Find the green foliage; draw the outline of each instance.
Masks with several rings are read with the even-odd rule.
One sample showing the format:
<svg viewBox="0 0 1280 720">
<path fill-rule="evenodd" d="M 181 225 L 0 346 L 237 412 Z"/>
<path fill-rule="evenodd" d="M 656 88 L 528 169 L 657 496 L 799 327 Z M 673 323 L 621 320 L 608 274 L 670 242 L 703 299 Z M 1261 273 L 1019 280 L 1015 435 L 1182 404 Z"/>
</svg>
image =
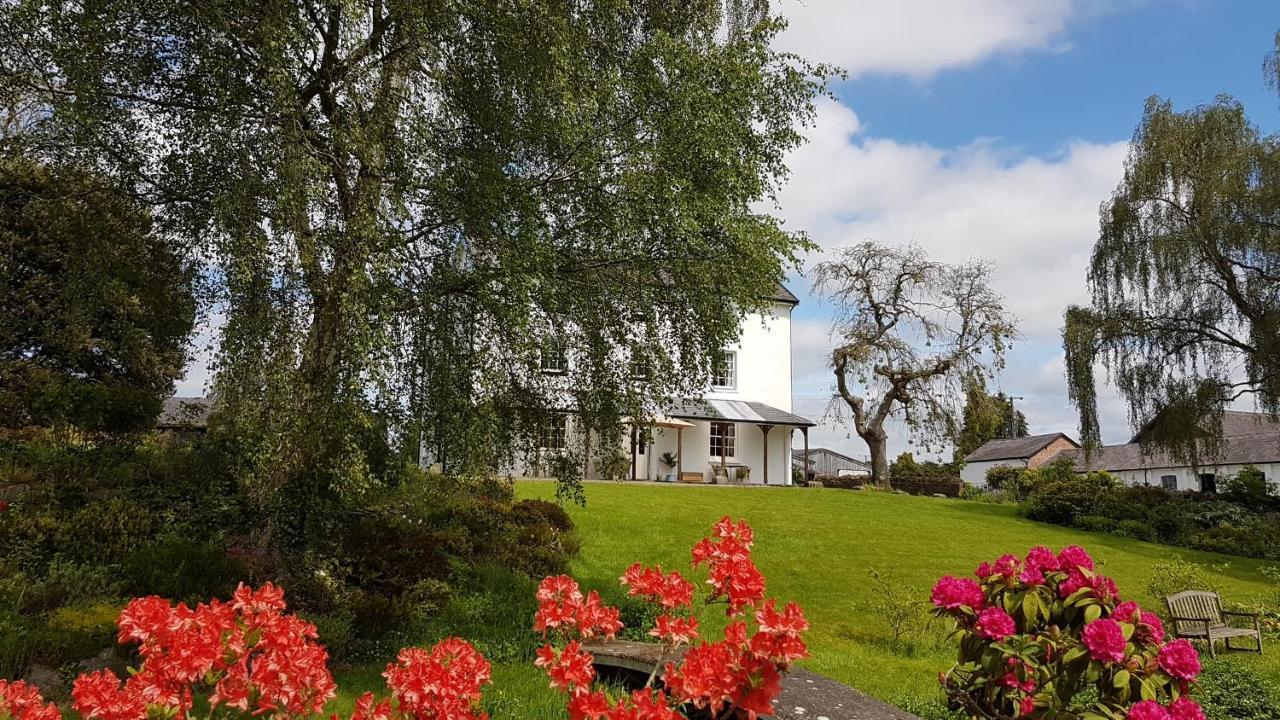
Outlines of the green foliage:
<svg viewBox="0 0 1280 720">
<path fill-rule="evenodd" d="M 987 393 L 985 380 L 980 374 L 965 380 L 965 399 L 959 431 L 954 440 L 955 445 L 954 460 L 961 463 L 969 454 L 988 441 L 993 439 L 1026 437 L 1029 433 L 1026 417 L 1022 412 L 1015 409 L 1012 400 L 1001 392 L 993 395 Z"/>
<path fill-rule="evenodd" d="M 890 476 L 893 481 L 924 481 L 947 480 L 958 477 L 958 469 L 955 463 L 944 463 L 929 460 L 921 462 L 916 460 L 911 452 L 903 452 L 890 465 Z"/>
<path fill-rule="evenodd" d="M 125 190 L 98 176 L 68 168 L 54 170 L 10 156 L 0 160 L 0 276 L 0 425 L 13 428 L 69 426 L 92 432 L 127 433 L 152 426 L 186 361 L 186 341 L 194 322 L 192 276 L 175 244 L 153 229 L 151 216 Z"/>
<path fill-rule="evenodd" d="M 1235 100 L 1221 95 L 1214 103 L 1179 112 L 1167 101 L 1150 97 L 1130 147 L 1124 178 L 1100 210 L 1099 235 L 1094 247 L 1089 271 L 1092 305 L 1067 309 L 1064 338 L 1070 399 L 1080 410 L 1082 438 L 1091 445 L 1099 440 L 1094 367 L 1104 367 L 1127 405 L 1132 423 L 1145 425 L 1142 442 L 1163 447 L 1184 460 L 1212 457 L 1221 444 L 1220 414 L 1228 401 L 1250 394 L 1262 409 L 1273 414 L 1280 410 L 1280 256 L 1271 219 L 1280 208 L 1280 148 L 1274 136 L 1263 136 Z"/>
<path fill-rule="evenodd" d="M 1246 465 L 1240 472 L 1234 475 L 1227 475 L 1218 479 L 1218 493 L 1224 498 L 1230 501 L 1241 504 L 1247 507 L 1264 508 L 1275 506 L 1276 500 L 1272 495 L 1270 486 L 1263 471 L 1252 465 Z"/>
<path fill-rule="evenodd" d="M 1187 590 L 1215 591 L 1219 589 L 1210 576 L 1208 568 L 1180 557 L 1153 563 L 1145 585 L 1148 596 L 1161 603 L 1168 596 Z"/>
<path fill-rule="evenodd" d="M 125 594 L 132 596 L 155 594 L 175 601 L 200 602 L 212 597 L 226 598 L 246 576 L 243 566 L 229 557 L 225 547 L 215 542 L 200 542 L 181 537 L 165 536 L 124 556 L 121 565 Z"/>
<path fill-rule="evenodd" d="M 1069 463 L 1046 466 L 1037 470 L 1039 477 L 1029 499 L 1027 517 L 1031 519 L 1070 526 L 1078 518 L 1097 514 L 1108 494 L 1117 487 L 1116 481 L 1106 472 L 1091 472 L 1084 476 L 1075 476 Z"/>
<path fill-rule="evenodd" d="M 336 529 L 332 519 L 389 481 L 378 467 L 388 453 L 416 459 L 418 445 L 449 474 L 477 474 L 532 451 L 551 411 L 571 411 L 605 448 L 617 439 L 621 415 L 644 415 L 656 401 L 700 392 L 719 349 L 737 339 L 745 313 L 762 308 L 809 242 L 757 208 L 777 192 L 830 70 L 772 49 L 782 19 L 758 12 L 726 34 L 723 3 L 567 5 L 546 0 L 453 7 L 320 2 L 199 4 L 110 0 L 88 12 L 25 0 L 0 9 L 0 57 L 6 83 L 16 84 L 47 112 L 13 142 L 55 156 L 85 157 L 145 191 L 158 218 L 215 269 L 209 279 L 225 318 L 214 366 L 224 424 L 238 443 L 237 470 L 286 546 L 322 545 Z M 568 360 L 563 376 L 540 373 L 536 359 L 549 336 L 562 345 Z M 649 360 L 649 381 L 637 383 L 618 354 L 642 354 Z"/>
<path fill-rule="evenodd" d="M 1204 663 L 1202 672 L 1192 691 L 1192 696 L 1201 704 L 1206 716 L 1214 720 L 1271 720 L 1280 716 L 1280 685 L 1250 667 L 1228 660 L 1217 660 Z"/>
<path fill-rule="evenodd" d="M 921 599 L 927 596 L 922 588 L 909 585 L 894 577 L 897 568 L 891 566 L 882 569 L 874 567 L 868 568 L 867 573 L 870 580 L 872 596 L 869 606 L 871 610 L 889 629 L 894 643 L 900 642 L 907 636 L 921 632 L 928 622 L 928 604 Z"/>
<path fill-rule="evenodd" d="M 1008 483 L 1015 482 L 1020 474 L 1023 472 L 1023 468 L 1009 465 L 997 465 L 988 469 L 985 475 L 986 482 L 988 487 L 994 490 L 1003 489 Z"/>
</svg>

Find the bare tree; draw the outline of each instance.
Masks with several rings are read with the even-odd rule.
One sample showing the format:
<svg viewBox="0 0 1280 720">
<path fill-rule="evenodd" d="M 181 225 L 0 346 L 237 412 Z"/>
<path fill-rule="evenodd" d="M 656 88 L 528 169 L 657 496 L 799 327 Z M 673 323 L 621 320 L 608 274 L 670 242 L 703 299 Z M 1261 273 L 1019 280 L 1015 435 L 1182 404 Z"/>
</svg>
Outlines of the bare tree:
<svg viewBox="0 0 1280 720">
<path fill-rule="evenodd" d="M 1003 299 L 989 287 L 991 265 L 978 260 L 952 266 L 930 260 L 918 246 L 887 246 L 869 241 L 841 250 L 838 259 L 816 265 L 814 290 L 835 304 L 832 334 L 837 343 L 830 357 L 838 388 L 832 406 L 841 417 L 841 403 L 848 408 L 856 433 L 867 443 L 871 457 L 873 480 L 882 487 L 889 487 L 886 420 L 901 418 L 922 442 L 954 438 L 963 380 L 976 374 L 991 376 L 1003 366 L 1003 355 L 1016 333 L 1014 318 L 1003 308 Z"/>
</svg>

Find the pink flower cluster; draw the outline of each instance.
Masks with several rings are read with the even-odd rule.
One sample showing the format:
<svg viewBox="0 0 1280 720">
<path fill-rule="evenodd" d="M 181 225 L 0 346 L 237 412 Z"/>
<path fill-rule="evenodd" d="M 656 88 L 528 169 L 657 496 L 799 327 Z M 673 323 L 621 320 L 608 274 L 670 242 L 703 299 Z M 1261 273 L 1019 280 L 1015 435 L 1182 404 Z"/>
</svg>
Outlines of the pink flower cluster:
<svg viewBox="0 0 1280 720">
<path fill-rule="evenodd" d="M 1203 720 L 1203 713 L 1186 692 L 1201 670 L 1198 654 L 1187 640 L 1165 641 L 1165 629 L 1158 615 L 1142 610 L 1137 603 L 1123 601 L 1113 580 L 1096 572 L 1094 560 L 1082 548 L 1071 546 L 1056 553 L 1045 547 L 1032 548 L 1024 557 L 1005 555 L 974 570 L 978 580 L 945 576 L 938 580 L 931 594 L 938 615 L 954 619 L 960 639 L 960 662 L 941 678 L 950 699 L 976 716 L 1039 717 L 1080 711 L 1069 707 L 1070 699 L 1083 689 L 1091 676 L 1101 704 L 1112 714 L 1136 720 Z M 994 650 L 1004 655 L 1002 671 L 991 677 L 990 651 Z M 1154 690 L 1159 700 L 1137 702 Z"/>
</svg>

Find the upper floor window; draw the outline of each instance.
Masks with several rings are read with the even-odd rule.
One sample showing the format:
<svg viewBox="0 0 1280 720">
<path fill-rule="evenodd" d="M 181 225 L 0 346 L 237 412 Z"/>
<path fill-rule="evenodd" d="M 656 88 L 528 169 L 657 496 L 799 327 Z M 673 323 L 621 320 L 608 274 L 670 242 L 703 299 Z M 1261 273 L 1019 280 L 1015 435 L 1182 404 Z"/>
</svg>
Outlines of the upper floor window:
<svg viewBox="0 0 1280 720">
<path fill-rule="evenodd" d="M 737 389 L 737 351 L 723 350 L 712 369 L 712 387 L 716 389 L 729 390 Z"/>
<path fill-rule="evenodd" d="M 568 360 L 565 345 L 561 342 L 552 340 L 543 344 L 539 354 L 539 363 L 540 371 L 545 374 L 558 375 L 568 373 Z"/>
<path fill-rule="evenodd" d="M 1163 489 L 1170 491 L 1177 491 L 1177 479 L 1176 475 L 1161 475 L 1161 485 Z"/>
<path fill-rule="evenodd" d="M 710 434 L 709 455 L 716 458 L 735 458 L 736 424 L 728 422 L 710 422 Z"/>
<path fill-rule="evenodd" d="M 649 380 L 651 371 L 649 359 L 641 353 L 633 353 L 630 360 L 628 375 L 631 379 L 640 380 Z"/>
<path fill-rule="evenodd" d="M 544 425 L 539 437 L 539 447 L 543 450 L 560 451 L 566 449 L 567 423 L 566 415 L 555 415 L 548 419 Z"/>
</svg>

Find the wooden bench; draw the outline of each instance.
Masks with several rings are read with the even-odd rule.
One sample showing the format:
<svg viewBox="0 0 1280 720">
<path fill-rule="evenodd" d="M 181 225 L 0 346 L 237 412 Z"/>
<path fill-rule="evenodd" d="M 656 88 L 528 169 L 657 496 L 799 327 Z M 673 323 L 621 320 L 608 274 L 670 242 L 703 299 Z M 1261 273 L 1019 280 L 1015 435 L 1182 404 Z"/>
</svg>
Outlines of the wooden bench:
<svg viewBox="0 0 1280 720">
<path fill-rule="evenodd" d="M 1226 650 L 1246 650 L 1262 653 L 1262 641 L 1259 617 L 1255 614 L 1226 611 L 1222 609 L 1221 597 L 1215 592 L 1188 590 L 1165 597 L 1165 603 L 1173 624 L 1172 633 L 1175 637 L 1203 641 L 1207 644 L 1210 657 L 1216 657 L 1214 642 L 1221 639 Z M 1255 647 L 1234 648 L 1230 645 L 1230 638 L 1253 637 Z M 1252 627 L 1232 626 L 1228 621 L 1233 618 L 1252 621 Z"/>
<path fill-rule="evenodd" d="M 921 720 L 917 716 L 870 697 L 830 678 L 798 668 L 793 668 L 781 680 L 781 692 L 775 701 L 776 715 L 770 717 L 760 716 L 762 720 L 906 720 Z M 595 666 L 600 670 L 618 669 L 630 672 L 634 682 L 641 685 L 655 666 L 678 661 L 686 648 L 680 648 L 672 652 L 665 652 L 660 644 L 617 640 L 609 641 L 593 641 L 584 642 L 584 648 L 593 653 Z"/>
<path fill-rule="evenodd" d="M 686 471 L 681 473 L 679 479 L 681 483 L 692 484 L 701 484 L 705 482 L 703 473 L 699 472 Z"/>
</svg>

